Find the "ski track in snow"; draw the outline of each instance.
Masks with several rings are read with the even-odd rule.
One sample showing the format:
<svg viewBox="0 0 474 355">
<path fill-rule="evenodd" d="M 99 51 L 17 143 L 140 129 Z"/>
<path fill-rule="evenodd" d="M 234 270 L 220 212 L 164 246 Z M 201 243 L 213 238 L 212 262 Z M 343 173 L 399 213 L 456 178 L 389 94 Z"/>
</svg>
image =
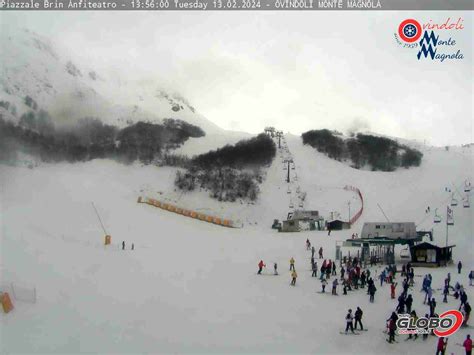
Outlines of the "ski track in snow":
<svg viewBox="0 0 474 355">
<path fill-rule="evenodd" d="M 334 297 L 329 294 L 319 294 L 320 282 L 310 276 L 310 253 L 304 246 L 307 237 L 316 248 L 323 245 L 325 257 L 334 259 L 335 241 L 349 238 L 352 233 L 360 233 L 363 221 L 384 221 L 378 203 L 392 221 L 424 221 L 418 229 L 434 229 L 435 244 L 445 244 L 445 223 L 433 224 L 434 209 L 438 207 L 443 219 L 449 195 L 444 188 L 453 182 L 460 189 L 466 178 L 472 179 L 472 149 L 451 148 L 449 152 L 439 148 L 425 148 L 421 167 L 389 173 L 354 170 L 342 163 L 331 160 L 302 143 L 300 138 L 289 135 L 286 140 L 296 166 L 298 181 L 291 183 L 292 194 L 287 194 L 286 172 L 278 155 L 267 171 L 259 199 L 254 205 L 218 203 L 203 192 L 179 194 L 173 189 L 174 168 L 143 167 L 136 164 L 127 166 L 103 160 L 77 164 L 44 164 L 34 169 L 0 166 L 1 283 L 33 284 L 37 290 L 37 303 L 16 302 L 14 312 L 0 315 L 1 353 L 151 352 L 156 353 L 299 353 L 433 354 L 436 346 L 436 337 L 406 343 L 400 335 L 396 344 L 386 343 L 385 322 L 396 305 L 396 300 L 391 300 L 389 287 L 378 283 L 374 304 L 370 304 L 365 289 Z M 319 210 L 325 215 L 331 211 L 340 211 L 342 219 L 347 219 L 347 202 L 354 194 L 340 189 L 345 185 L 358 186 L 364 197 L 364 214 L 351 230 L 326 232 L 279 233 L 270 229 L 273 218 L 284 219 L 289 211 L 288 204 L 296 201 L 296 188 L 307 193 L 305 208 Z M 447 272 L 466 286 L 470 302 L 474 297 L 473 287 L 468 287 L 467 272 L 474 268 L 472 233 L 473 208 L 462 208 L 462 204 L 454 208 L 455 224 L 449 229 L 450 244 L 456 244 L 454 259 L 464 261 L 463 273 L 459 277 L 454 267 L 434 269 L 416 268 L 416 275 L 433 274 L 433 289 L 441 287 Z M 184 217 L 136 202 L 138 195 L 162 196 L 179 201 L 180 205 L 197 207 L 242 219 L 244 229 L 228 229 Z M 355 338 L 338 334 L 345 326 L 345 312 L 358 306 L 364 310 L 363 323 L 370 330 Z M 421 278 L 415 278 L 413 307 L 420 316 L 429 311 L 420 292 Z M 470 329 L 463 329 L 450 338 L 447 353 L 462 353 L 463 349 L 455 345 L 464 339 Z M 103 247 L 103 233 L 90 202 L 95 203 L 112 241 L 109 247 Z M 266 261 L 265 275 L 273 273 L 273 261 L 278 263 L 280 276 L 274 277 L 256 276 L 259 259 Z M 437 290 L 438 312 L 460 306 L 452 297 L 446 305 Z M 289 260 L 295 258 L 298 277 L 295 287 L 290 287 Z M 428 204 L 432 209 L 429 217 L 424 213 Z M 121 241 L 126 241 L 127 250 L 121 251 Z M 352 213 L 357 209 L 357 200 L 353 200 Z M 380 268 L 372 268 L 373 276 Z M 136 250 L 129 250 L 133 241 Z"/>
</svg>

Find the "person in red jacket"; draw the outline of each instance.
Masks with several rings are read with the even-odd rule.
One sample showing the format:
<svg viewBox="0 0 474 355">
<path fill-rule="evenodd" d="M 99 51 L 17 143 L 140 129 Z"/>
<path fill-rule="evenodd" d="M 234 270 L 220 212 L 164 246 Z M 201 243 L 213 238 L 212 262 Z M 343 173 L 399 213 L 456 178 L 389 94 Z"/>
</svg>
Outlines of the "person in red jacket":
<svg viewBox="0 0 474 355">
<path fill-rule="evenodd" d="M 395 292 L 397 284 L 398 283 L 394 283 L 392 282 L 390 286 L 391 294 L 391 299 L 395 299 Z"/>
<path fill-rule="evenodd" d="M 472 353 L 472 341 L 469 334 L 466 338 L 462 345 L 465 349 L 466 355 L 471 355 Z"/>
<path fill-rule="evenodd" d="M 261 259 L 258 265 L 259 268 L 258 273 L 259 274 L 261 274 L 263 267 L 267 267 L 266 266 L 262 260 Z"/>
<path fill-rule="evenodd" d="M 446 348 L 447 348 L 448 339 L 447 338 L 446 341 L 444 337 L 440 337 L 437 344 L 437 348 L 436 355 L 445 355 Z"/>
</svg>

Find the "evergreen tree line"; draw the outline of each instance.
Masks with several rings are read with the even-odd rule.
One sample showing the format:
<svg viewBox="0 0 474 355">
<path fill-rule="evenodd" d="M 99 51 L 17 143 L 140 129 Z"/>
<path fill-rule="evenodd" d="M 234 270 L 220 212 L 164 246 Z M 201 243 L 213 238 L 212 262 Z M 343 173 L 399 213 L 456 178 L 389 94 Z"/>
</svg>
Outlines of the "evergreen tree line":
<svg viewBox="0 0 474 355">
<path fill-rule="evenodd" d="M 352 163 L 352 167 L 359 169 L 367 165 L 374 171 L 378 170 L 383 171 L 393 171 L 399 167 L 403 167 L 420 166 L 423 155 L 420 151 L 400 144 L 394 140 L 383 137 L 379 137 L 360 133 L 353 137 L 345 140 L 335 135 L 327 129 L 322 130 L 312 130 L 302 134 L 303 143 L 311 146 L 329 157 L 340 161 L 349 159 Z"/>
</svg>

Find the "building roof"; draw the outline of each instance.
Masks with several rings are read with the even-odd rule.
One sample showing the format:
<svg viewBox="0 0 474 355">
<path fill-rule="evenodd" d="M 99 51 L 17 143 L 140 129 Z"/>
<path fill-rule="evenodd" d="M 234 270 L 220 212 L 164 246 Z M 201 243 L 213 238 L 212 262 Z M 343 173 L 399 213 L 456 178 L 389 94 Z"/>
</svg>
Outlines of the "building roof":
<svg viewBox="0 0 474 355">
<path fill-rule="evenodd" d="M 455 247 L 457 245 L 439 246 L 426 242 L 424 242 L 413 246 L 412 248 L 415 249 L 442 249 Z"/>
</svg>

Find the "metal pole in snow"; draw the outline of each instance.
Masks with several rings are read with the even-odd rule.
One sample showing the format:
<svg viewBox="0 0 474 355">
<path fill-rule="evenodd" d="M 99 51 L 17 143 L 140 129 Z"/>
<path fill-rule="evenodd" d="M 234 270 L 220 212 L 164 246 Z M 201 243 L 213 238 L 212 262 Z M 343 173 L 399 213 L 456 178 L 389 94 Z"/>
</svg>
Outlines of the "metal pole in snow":
<svg viewBox="0 0 474 355">
<path fill-rule="evenodd" d="M 448 222 L 449 206 L 447 206 L 446 224 L 446 242 L 445 259 L 445 263 L 446 267 L 448 263 L 447 256 L 448 239 L 448 229 L 449 227 Z"/>
<path fill-rule="evenodd" d="M 101 219 L 99 214 L 93 202 L 91 202 L 92 205 L 94 209 L 100 223 L 103 230 L 106 235 L 109 234 L 106 231 Z"/>
</svg>

